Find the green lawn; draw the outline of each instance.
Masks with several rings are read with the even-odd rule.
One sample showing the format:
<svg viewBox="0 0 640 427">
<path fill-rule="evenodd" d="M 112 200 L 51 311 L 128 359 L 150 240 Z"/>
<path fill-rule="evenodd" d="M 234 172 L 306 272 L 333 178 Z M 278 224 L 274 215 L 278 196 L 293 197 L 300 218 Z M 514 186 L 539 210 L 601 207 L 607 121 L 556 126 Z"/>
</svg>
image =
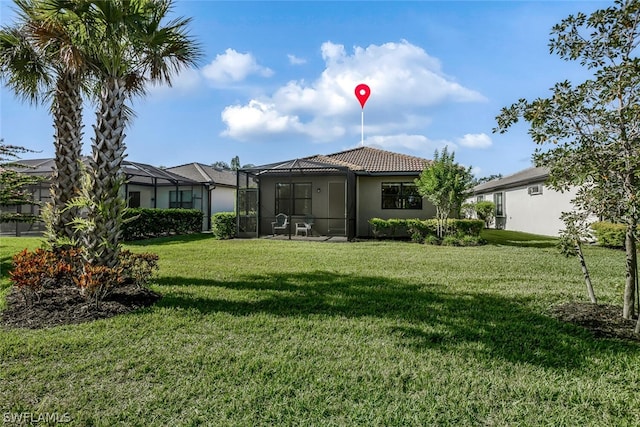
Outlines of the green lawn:
<svg viewBox="0 0 640 427">
<path fill-rule="evenodd" d="M 160 254 L 160 275 L 154 288 L 165 296 L 156 306 L 136 313 L 92 323 L 41 330 L 0 331 L 0 411 L 5 416 L 22 412 L 68 414 L 74 425 L 368 425 L 561 425 L 569 426 L 637 425 L 640 415 L 640 345 L 592 338 L 588 331 L 553 320 L 546 312 L 556 303 L 588 300 L 577 261 L 560 257 L 549 239 L 506 232 L 489 232 L 487 246 L 470 248 L 438 247 L 391 241 L 344 243 L 255 240 L 216 241 L 207 236 L 154 240 L 128 246 L 134 251 L 152 251 Z M 586 253 L 600 302 L 620 304 L 623 285 L 624 253 L 600 248 L 587 248 Z M 10 255 L 25 246 L 38 247 L 36 239 L 1 238 L 2 288 L 6 294 Z"/>
</svg>

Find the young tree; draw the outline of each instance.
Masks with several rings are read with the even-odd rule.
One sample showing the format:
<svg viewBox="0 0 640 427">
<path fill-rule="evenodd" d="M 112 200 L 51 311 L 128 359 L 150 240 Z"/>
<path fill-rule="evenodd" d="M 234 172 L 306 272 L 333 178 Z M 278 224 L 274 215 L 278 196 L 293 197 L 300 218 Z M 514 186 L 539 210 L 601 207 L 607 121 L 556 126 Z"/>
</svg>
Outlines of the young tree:
<svg viewBox="0 0 640 427">
<path fill-rule="evenodd" d="M 588 17 L 582 13 L 571 15 L 553 27 L 549 50 L 566 60 L 578 60 L 580 64 L 593 71 L 593 78 L 574 86 L 568 81 L 558 83 L 553 87 L 551 96 L 530 101 L 522 99 L 509 107 L 503 108 L 497 119 L 498 126 L 494 131 L 504 132 L 521 118 L 530 123 L 529 133 L 538 147 L 534 155 L 535 165 L 548 167 L 550 171 L 550 185 L 555 189 L 564 190 L 572 186 L 583 186 L 576 200 L 577 204 L 596 214 L 606 214 L 600 209 L 613 206 L 626 226 L 626 273 L 623 316 L 628 319 L 634 314 L 634 299 L 637 270 L 636 235 L 640 203 L 640 60 L 636 55 L 639 41 L 640 2 L 636 0 L 616 0 L 612 7 L 596 11 Z M 548 149 L 544 144 L 552 144 Z"/>
<path fill-rule="evenodd" d="M 434 159 L 422 172 L 419 178 L 415 180 L 419 193 L 428 200 L 433 203 L 436 209 L 436 216 L 438 223 L 438 228 L 437 233 L 439 238 L 443 238 L 446 233 L 447 227 L 447 221 L 452 212 L 459 212 L 465 197 L 467 191 L 471 186 L 472 180 L 471 167 L 466 169 L 455 162 L 455 153 L 449 153 L 445 146 L 440 154 L 437 149 L 434 154 Z"/>
<path fill-rule="evenodd" d="M 563 212 L 561 218 L 565 224 L 565 228 L 560 233 L 559 248 L 562 254 L 566 256 L 577 256 L 583 273 L 588 295 L 593 304 L 597 304 L 597 301 L 584 255 L 582 249 L 582 241 L 591 237 L 590 225 L 587 220 L 590 214 L 583 212 Z"/>
<path fill-rule="evenodd" d="M 36 204 L 32 194 L 29 190 L 29 186 L 34 185 L 42 181 L 41 177 L 21 173 L 15 169 L 26 167 L 17 161 L 19 158 L 19 154 L 31 151 L 20 146 L 5 145 L 4 140 L 0 140 L 0 207 L 5 207 L 27 205 L 32 205 Z M 12 212 L 0 212 L 0 223 L 13 222 L 26 222 L 28 223 L 37 221 L 39 217 L 30 213 Z"/>
</svg>

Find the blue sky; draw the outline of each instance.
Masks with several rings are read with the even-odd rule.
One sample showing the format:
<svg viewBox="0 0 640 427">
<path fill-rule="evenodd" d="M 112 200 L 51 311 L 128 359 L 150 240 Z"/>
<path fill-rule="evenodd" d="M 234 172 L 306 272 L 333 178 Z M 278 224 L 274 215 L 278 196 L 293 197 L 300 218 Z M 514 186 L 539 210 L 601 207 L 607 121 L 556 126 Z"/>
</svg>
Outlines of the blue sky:
<svg viewBox="0 0 640 427">
<path fill-rule="evenodd" d="M 548 52 L 549 29 L 568 15 L 608 7 L 611 2 L 581 1 L 422 1 L 418 2 L 200 1 L 177 0 L 173 15 L 192 16 L 191 34 L 201 43 L 205 54 L 197 69 L 186 70 L 174 78 L 174 87 L 151 87 L 147 96 L 132 101 L 137 116 L 125 133 L 129 160 L 161 166 L 174 166 L 196 161 L 207 164 L 239 155 L 241 163 L 263 164 L 317 154 L 327 154 L 359 146 L 361 138 L 361 108 L 354 94 L 355 85 L 366 82 L 372 90 L 364 110 L 364 131 L 365 145 L 427 158 L 446 145 L 455 151 L 457 162 L 473 167 L 476 175 L 509 174 L 530 166 L 534 147 L 522 123 L 503 135 L 491 133 L 499 110 L 520 98 L 546 97 L 555 81 L 582 81 L 590 75 L 576 63 L 566 62 Z M 3 86 L 0 93 L 0 136 L 7 143 L 40 151 L 25 158 L 53 157 L 52 124 L 47 107 L 24 104 Z M 85 110 L 85 152 L 89 154 L 94 108 L 88 103 Z M 11 1 L 0 1 L 1 24 L 12 23 Z"/>
</svg>

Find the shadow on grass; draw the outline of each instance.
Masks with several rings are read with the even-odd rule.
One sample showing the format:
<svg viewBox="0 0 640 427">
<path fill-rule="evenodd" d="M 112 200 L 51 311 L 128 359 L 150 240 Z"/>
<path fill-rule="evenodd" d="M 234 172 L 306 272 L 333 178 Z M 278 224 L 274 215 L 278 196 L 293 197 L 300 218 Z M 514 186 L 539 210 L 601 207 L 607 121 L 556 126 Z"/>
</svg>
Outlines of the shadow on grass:
<svg viewBox="0 0 640 427">
<path fill-rule="evenodd" d="M 234 282 L 180 278 L 162 278 L 160 285 L 184 286 L 184 290 L 167 291 L 158 306 L 194 309 L 204 313 L 223 312 L 238 316 L 266 313 L 276 316 L 335 316 L 351 318 L 367 317 L 399 320 L 405 325 L 389 328 L 389 334 L 394 337 L 399 345 L 420 351 L 433 348 L 443 351 L 460 351 L 471 352 L 485 358 L 496 358 L 515 363 L 525 363 L 560 369 L 582 367 L 586 362 L 586 358 L 599 350 L 621 352 L 640 350 L 638 346 L 612 341 L 597 341 L 585 330 L 561 322 L 533 311 L 526 301 L 485 294 L 453 294 L 437 284 L 421 287 L 384 278 L 339 275 L 328 272 L 312 272 L 301 274 L 278 274 L 266 276 L 245 276 Z M 218 288 L 241 291 L 235 299 L 204 297 L 196 294 L 215 294 L 215 289 L 188 292 L 192 286 L 199 287 Z"/>
<path fill-rule="evenodd" d="M 152 245 L 156 246 L 171 245 L 200 241 L 203 240 L 214 239 L 213 234 L 209 233 L 195 233 L 193 234 L 180 235 L 174 236 L 160 237 L 148 239 L 141 240 L 127 241 L 125 245 L 132 246 L 143 246 L 141 247 Z"/>
<path fill-rule="evenodd" d="M 503 230 L 486 229 L 482 231 L 481 237 L 485 239 L 488 244 L 495 245 L 536 248 L 553 248 L 556 246 L 558 239 L 552 237 L 519 232 Z"/>
<path fill-rule="evenodd" d="M 12 267 L 13 269 L 13 254 L 9 255 L 4 255 L 0 256 L 0 277 L 1 279 L 10 277 L 9 276 L 9 272 Z"/>
</svg>

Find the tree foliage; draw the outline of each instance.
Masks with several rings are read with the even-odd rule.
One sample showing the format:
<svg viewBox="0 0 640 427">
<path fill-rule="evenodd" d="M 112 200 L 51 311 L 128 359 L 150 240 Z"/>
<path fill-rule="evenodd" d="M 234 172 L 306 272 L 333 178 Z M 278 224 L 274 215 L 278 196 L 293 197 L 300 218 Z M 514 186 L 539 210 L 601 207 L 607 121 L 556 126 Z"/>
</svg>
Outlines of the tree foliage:
<svg viewBox="0 0 640 427">
<path fill-rule="evenodd" d="M 521 118 L 529 123 L 529 133 L 538 147 L 533 155 L 536 165 L 550 168 L 549 184 L 555 189 L 564 190 L 574 186 L 582 187 L 574 202 L 580 208 L 607 218 L 614 217 L 626 224 L 626 276 L 623 315 L 627 319 L 633 315 L 637 264 L 635 240 L 640 202 L 640 60 L 636 55 L 639 41 L 640 5 L 639 0 L 616 0 L 613 6 L 593 12 L 590 16 L 580 13 L 568 17 L 553 27 L 549 46 L 551 52 L 566 60 L 576 61 L 593 72 L 593 77 L 577 85 L 565 81 L 555 84 L 548 98 L 539 98 L 532 101 L 521 99 L 516 103 L 503 109 L 497 119 L 498 126 L 495 131 L 504 132 Z"/>
<path fill-rule="evenodd" d="M 36 176 L 23 173 L 15 169 L 26 168 L 26 166 L 18 162 L 19 154 L 26 153 L 32 151 L 23 147 L 4 144 L 4 140 L 0 140 L 0 207 L 8 207 L 38 204 L 34 201 L 32 193 L 29 189 L 29 186 L 35 185 L 42 181 L 42 178 Z M 0 222 L 25 222 L 30 223 L 38 220 L 39 216 L 30 213 L 12 212 L 6 212 L 2 211 L 0 214 Z"/>
<path fill-rule="evenodd" d="M 488 201 L 479 201 L 474 204 L 475 213 L 478 219 L 485 221 L 485 227 L 489 227 L 493 221 L 495 217 L 495 211 L 496 207 L 494 202 Z"/>
<path fill-rule="evenodd" d="M 471 167 L 465 169 L 455 162 L 455 153 L 449 153 L 445 146 L 440 154 L 437 149 L 434 154 L 434 159 L 422 172 L 419 178 L 415 180 L 419 193 L 433 204 L 436 209 L 436 217 L 438 220 L 438 237 L 442 238 L 446 234 L 447 226 L 447 220 L 452 213 L 459 212 L 467 191 L 471 187 L 472 180 Z"/>
</svg>

